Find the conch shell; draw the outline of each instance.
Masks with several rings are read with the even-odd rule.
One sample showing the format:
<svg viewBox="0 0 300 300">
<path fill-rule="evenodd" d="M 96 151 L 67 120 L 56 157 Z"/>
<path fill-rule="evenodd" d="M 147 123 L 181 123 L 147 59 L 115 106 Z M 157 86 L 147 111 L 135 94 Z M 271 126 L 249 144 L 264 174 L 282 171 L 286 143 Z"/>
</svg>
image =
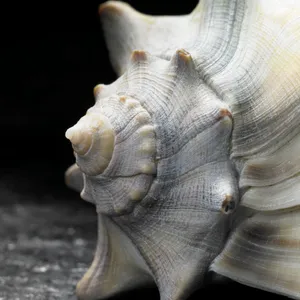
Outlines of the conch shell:
<svg viewBox="0 0 300 300">
<path fill-rule="evenodd" d="M 74 126 L 67 130 L 66 137 L 71 141 L 77 162 L 66 171 L 66 184 L 81 193 L 82 198 L 95 204 L 98 215 L 98 242 L 94 260 L 90 268 L 77 286 L 77 297 L 82 300 L 102 299 L 143 285 L 156 283 L 162 300 L 186 300 L 193 291 L 203 286 L 205 273 L 212 271 L 247 285 L 295 298 L 300 300 L 300 157 L 300 1 L 246 0 L 201 0 L 191 14 L 178 16 L 152 16 L 139 13 L 123 2 L 108 1 L 100 6 L 99 11 L 113 67 L 119 76 L 113 84 L 95 86 L 95 104 Z"/>
</svg>

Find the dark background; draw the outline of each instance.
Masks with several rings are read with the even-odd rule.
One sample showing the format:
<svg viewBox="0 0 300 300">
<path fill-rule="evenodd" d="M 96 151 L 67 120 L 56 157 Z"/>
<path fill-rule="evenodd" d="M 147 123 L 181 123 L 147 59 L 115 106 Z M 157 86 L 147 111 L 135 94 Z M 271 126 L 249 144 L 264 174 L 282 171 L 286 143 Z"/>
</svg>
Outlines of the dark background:
<svg viewBox="0 0 300 300">
<path fill-rule="evenodd" d="M 2 141 L 6 146 L 1 148 L 4 167 L 23 169 L 32 173 L 36 172 L 35 168 L 44 173 L 56 173 L 52 180 L 59 185 L 63 170 L 73 162 L 71 146 L 64 136 L 66 129 L 74 124 L 86 111 L 94 102 L 92 91 L 94 86 L 99 83 L 111 83 L 116 78 L 110 64 L 106 47 L 104 41 L 98 15 L 98 6 L 105 1 L 96 1 L 74 2 L 68 5 L 54 4 L 50 1 L 38 4 L 24 3 L 16 5 L 15 3 L 2 9 L 2 29 L 3 33 L 1 41 L 2 54 L 0 58 L 0 69 L 2 75 L 0 97 L 2 103 L 0 122 Z M 198 1 L 192 0 L 181 3 L 174 3 L 170 6 L 167 1 L 127 1 L 140 11 L 152 14 L 170 14 L 189 13 L 195 6 Z"/>
<path fill-rule="evenodd" d="M 94 104 L 93 87 L 99 83 L 111 83 L 116 77 L 111 67 L 103 37 L 98 15 L 98 5 L 105 1 L 75 1 L 68 4 L 42 2 L 35 4 L 25 2 L 18 4 L 14 3 L 1 5 L 1 44 L 0 68 L 1 72 L 0 97 L 1 170 L 0 175 L 0 299 L 74 299 L 74 287 L 92 260 L 96 239 L 96 216 L 93 207 L 81 200 L 78 194 L 66 188 L 64 182 L 64 170 L 74 162 L 71 146 L 64 136 L 66 129 L 71 126 Z M 196 0 L 176 2 L 162 1 L 137 1 L 127 1 L 139 11 L 150 14 L 188 14 L 197 4 Z M 192 298 L 215 297 L 220 293 L 238 300 L 243 292 L 253 296 L 270 296 L 270 294 L 231 283 L 218 286 L 210 286 L 206 289 L 195 294 Z M 149 299 L 159 299 L 155 289 L 122 295 L 120 299 L 145 297 Z M 280 298 L 272 294 L 272 298 Z"/>
</svg>

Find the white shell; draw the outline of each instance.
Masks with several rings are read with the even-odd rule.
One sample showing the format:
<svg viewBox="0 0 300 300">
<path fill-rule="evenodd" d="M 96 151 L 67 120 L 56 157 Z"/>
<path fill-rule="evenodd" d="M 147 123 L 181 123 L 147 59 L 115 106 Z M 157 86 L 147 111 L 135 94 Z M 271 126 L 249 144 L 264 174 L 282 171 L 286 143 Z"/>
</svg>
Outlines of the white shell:
<svg viewBox="0 0 300 300">
<path fill-rule="evenodd" d="M 163 300 L 185 300 L 194 290 L 202 286 L 205 273 L 211 270 L 247 285 L 300 299 L 300 209 L 300 172 L 300 27 L 300 2 L 281 0 L 202 0 L 190 15 L 152 17 L 139 13 L 125 3 L 110 1 L 101 5 L 99 10 L 113 66 L 120 77 L 110 85 L 98 85 L 95 89 L 96 103 L 88 112 L 66 135 L 72 141 L 78 166 L 73 166 L 66 172 L 66 183 L 72 188 L 81 192 L 82 198 L 95 204 L 99 218 L 98 245 L 93 264 L 76 288 L 81 300 L 102 299 L 143 284 L 156 282 Z"/>
</svg>

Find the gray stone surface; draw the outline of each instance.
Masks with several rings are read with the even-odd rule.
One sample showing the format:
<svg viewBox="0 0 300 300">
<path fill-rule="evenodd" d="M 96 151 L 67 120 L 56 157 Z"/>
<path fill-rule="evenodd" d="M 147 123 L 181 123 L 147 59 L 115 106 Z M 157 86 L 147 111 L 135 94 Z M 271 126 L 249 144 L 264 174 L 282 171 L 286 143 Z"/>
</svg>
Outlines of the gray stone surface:
<svg viewBox="0 0 300 300">
<path fill-rule="evenodd" d="M 91 262 L 95 245 L 96 226 L 94 210 L 72 205 L 62 205 L 58 203 L 37 204 L 27 203 L 21 203 L 3 205 L 0 209 L 0 290 L 0 300 L 35 299 L 43 300 L 50 299 L 77 299 L 74 295 L 74 289 L 77 282 L 82 276 Z"/>
</svg>

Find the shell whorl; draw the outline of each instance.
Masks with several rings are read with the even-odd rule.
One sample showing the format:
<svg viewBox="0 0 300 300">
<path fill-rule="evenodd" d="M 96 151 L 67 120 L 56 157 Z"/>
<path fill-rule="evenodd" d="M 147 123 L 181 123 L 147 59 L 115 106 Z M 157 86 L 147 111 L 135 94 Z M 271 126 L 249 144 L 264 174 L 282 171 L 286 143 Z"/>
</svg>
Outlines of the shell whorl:
<svg viewBox="0 0 300 300">
<path fill-rule="evenodd" d="M 232 129 L 231 114 L 228 107 L 218 97 L 204 82 L 199 81 L 192 56 L 185 49 L 180 49 L 175 52 L 170 61 L 158 58 L 144 51 L 136 50 L 132 52 L 130 63 L 127 72 L 111 85 L 107 86 L 101 84 L 95 87 L 94 91 L 96 103 L 76 125 L 67 131 L 66 136 L 72 141 L 77 163 L 83 173 L 85 185 L 81 195 L 83 199 L 96 203 L 101 202 L 97 210 L 110 215 L 121 215 L 131 213 L 138 204 L 155 202 L 155 197 L 151 196 L 145 197 L 151 188 L 153 182 L 183 180 L 187 173 L 204 168 L 205 164 L 221 162 L 229 158 L 227 145 Z M 220 199 L 214 202 L 214 210 L 226 213 L 231 212 L 236 200 L 235 190 L 231 188 L 231 183 L 222 184 L 224 190 L 220 195 Z M 190 93 L 183 94 L 187 83 L 190 88 Z M 152 194 L 157 188 L 157 183 L 153 187 Z M 234 199 L 228 202 L 228 197 Z M 214 145 L 213 140 L 219 142 Z"/>
<path fill-rule="evenodd" d="M 120 89 L 119 83 L 108 86 L 100 84 L 93 89 L 96 100 L 95 105 L 88 110 L 86 115 L 78 121 L 76 125 L 67 130 L 66 137 L 72 142 L 77 164 L 83 173 L 84 185 L 81 195 L 83 199 L 95 203 L 101 198 L 100 212 L 110 215 L 121 215 L 130 213 L 136 204 L 140 202 L 147 193 L 156 174 L 156 142 L 155 127 L 152 123 L 151 117 L 149 113 L 136 97 L 132 96 Z M 132 55 L 133 66 L 140 63 L 146 59 L 146 53 L 142 51 L 135 51 Z"/>
</svg>

